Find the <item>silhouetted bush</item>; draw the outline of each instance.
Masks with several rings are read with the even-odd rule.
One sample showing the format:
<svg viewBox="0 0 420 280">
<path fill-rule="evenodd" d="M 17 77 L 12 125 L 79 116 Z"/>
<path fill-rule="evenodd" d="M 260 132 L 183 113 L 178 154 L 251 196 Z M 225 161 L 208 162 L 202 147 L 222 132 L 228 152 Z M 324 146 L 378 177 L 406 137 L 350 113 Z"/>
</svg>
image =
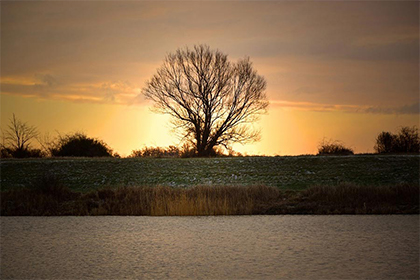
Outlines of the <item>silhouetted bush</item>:
<svg viewBox="0 0 420 280">
<path fill-rule="evenodd" d="M 375 152 L 383 154 L 390 153 L 420 153 L 420 140 L 417 127 L 402 127 L 397 135 L 389 132 L 381 132 L 377 137 L 375 147 L 374 145 Z"/>
<path fill-rule="evenodd" d="M 12 152 L 13 157 L 16 158 L 40 158 L 44 157 L 44 156 L 43 152 L 39 149 L 31 149 L 27 148 L 29 149 L 22 149 L 24 150 L 17 149 L 13 151 Z"/>
<path fill-rule="evenodd" d="M 45 154 L 39 149 L 24 148 L 22 149 L 6 147 L 2 147 L 0 153 L 0 157 L 3 158 L 41 158 L 45 156 Z"/>
<path fill-rule="evenodd" d="M 174 146 L 170 146 L 166 148 L 158 147 L 144 147 L 143 149 L 137 150 L 133 150 L 130 156 L 128 157 L 152 157 L 156 158 L 169 157 L 180 157 L 181 155 L 181 151 L 178 147 Z"/>
<path fill-rule="evenodd" d="M 189 143 L 184 143 L 182 147 L 181 148 L 181 152 L 180 154 L 181 158 L 188 158 L 195 157 L 197 155 L 197 151 L 195 147 L 191 145 L 187 144 Z"/>
<path fill-rule="evenodd" d="M 71 135 L 61 136 L 59 138 L 58 143 L 56 143 L 55 147 L 51 148 L 51 153 L 53 156 L 62 157 L 66 156 L 71 157 L 112 157 L 112 151 L 104 141 L 88 137 L 82 133 L 76 133 Z"/>
<path fill-rule="evenodd" d="M 353 149 L 343 146 L 345 145 L 338 141 L 328 141 L 324 139 L 320 144 L 318 147 L 318 155 L 353 155 L 354 153 Z"/>
<path fill-rule="evenodd" d="M 237 153 L 233 150 L 232 149 L 228 150 L 227 149 L 225 150 L 229 153 L 227 154 L 226 154 L 224 149 L 219 146 L 214 146 L 208 153 L 205 157 L 217 157 L 236 156 L 240 155 L 241 157 L 241 154 Z M 184 144 L 181 149 L 181 157 L 183 158 L 198 157 L 203 157 L 203 155 L 199 155 L 199 154 L 194 144 L 190 143 L 184 143 Z"/>
<path fill-rule="evenodd" d="M 186 158 L 194 157 L 198 156 L 196 148 L 188 143 L 184 143 L 180 148 L 175 146 L 161 147 L 145 147 L 141 149 L 137 150 L 133 150 L 129 156 L 130 157 L 146 157 L 161 158 L 165 157 Z M 215 147 L 209 155 L 209 156 L 214 157 L 227 156 L 220 148 Z M 229 150 L 229 156 L 243 156 L 239 153 L 237 153 L 232 150 Z"/>
<path fill-rule="evenodd" d="M 389 132 L 382 132 L 377 136 L 376 143 L 376 144 L 374 148 L 377 153 L 391 153 L 393 152 L 396 141 L 396 135 L 393 134 Z"/>
<path fill-rule="evenodd" d="M 6 147 L 1 147 L 0 152 L 0 158 L 12 158 L 13 156 L 12 157 L 11 149 Z"/>
</svg>

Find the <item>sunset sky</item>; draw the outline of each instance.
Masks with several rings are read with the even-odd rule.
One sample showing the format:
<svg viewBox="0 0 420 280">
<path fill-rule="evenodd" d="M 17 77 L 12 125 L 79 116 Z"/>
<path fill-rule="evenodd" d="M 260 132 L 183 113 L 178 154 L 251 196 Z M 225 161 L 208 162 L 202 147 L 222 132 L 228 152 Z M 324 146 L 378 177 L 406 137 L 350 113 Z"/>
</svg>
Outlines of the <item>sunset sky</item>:
<svg viewBox="0 0 420 280">
<path fill-rule="evenodd" d="M 9 2 L 1 1 L 1 129 L 6 127 L 13 113 L 20 119 L 36 126 L 41 133 L 62 134 L 83 130 L 88 136 L 100 138 L 121 155 L 128 155 L 132 150 L 148 146 L 163 146 L 180 144 L 165 116 L 150 112 L 152 104 L 141 95 L 141 90 L 162 63 L 167 54 L 183 47 L 206 44 L 227 54 L 232 62 L 249 55 L 255 69 L 267 80 L 267 96 L 270 101 L 268 112 L 254 125 L 261 130 L 262 141 L 253 144 L 235 146 L 235 150 L 249 154 L 286 155 L 313 154 L 322 138 L 340 140 L 359 153 L 372 152 L 376 135 L 382 131 L 395 131 L 401 126 L 419 126 L 419 2 L 360 1 L 258 2 L 222 2 L 216 1 L 172 2 L 111 1 Z"/>
</svg>

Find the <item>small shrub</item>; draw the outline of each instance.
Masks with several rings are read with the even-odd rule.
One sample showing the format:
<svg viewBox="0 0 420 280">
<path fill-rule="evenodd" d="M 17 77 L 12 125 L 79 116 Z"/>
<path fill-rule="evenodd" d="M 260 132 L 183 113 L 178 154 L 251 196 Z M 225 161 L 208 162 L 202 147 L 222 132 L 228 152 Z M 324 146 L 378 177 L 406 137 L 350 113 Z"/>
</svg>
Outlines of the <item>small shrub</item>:
<svg viewBox="0 0 420 280">
<path fill-rule="evenodd" d="M 12 154 L 12 150 L 10 148 L 2 147 L 0 151 L 0 158 L 12 158 L 13 156 Z"/>
<path fill-rule="evenodd" d="M 133 150 L 130 156 L 128 157 L 151 157 L 155 158 L 170 157 L 180 157 L 181 155 L 181 151 L 178 147 L 174 146 L 170 146 L 166 148 L 158 147 L 144 147 L 143 149 L 137 150 Z"/>
<path fill-rule="evenodd" d="M 11 148 L 3 147 L 0 152 L 0 158 L 41 158 L 45 156 L 45 154 L 39 149 L 24 148 L 22 149 Z"/>
<path fill-rule="evenodd" d="M 88 137 L 82 133 L 76 133 L 71 135 L 67 135 L 59 138 L 58 142 L 55 147 L 51 149 L 51 153 L 53 156 L 62 157 L 112 157 L 112 151 L 104 141 Z"/>
<path fill-rule="evenodd" d="M 157 158 L 170 157 L 177 158 L 181 157 L 182 158 L 186 158 L 195 157 L 197 153 L 194 147 L 186 143 L 184 143 L 180 148 L 172 145 L 167 147 L 145 147 L 141 149 L 132 151 L 129 157 L 150 157 Z M 220 152 L 215 150 L 212 156 L 221 156 Z"/>
<path fill-rule="evenodd" d="M 183 158 L 188 158 L 196 156 L 197 152 L 195 147 L 187 143 L 184 143 L 182 147 L 181 146 L 181 151 L 180 156 Z"/>
<path fill-rule="evenodd" d="M 133 158 L 136 157 L 146 157 L 161 158 L 165 157 L 184 158 L 198 157 L 196 148 L 192 145 L 188 143 L 184 143 L 180 148 L 172 145 L 167 147 L 145 147 L 141 149 L 132 151 L 129 157 Z M 238 153 L 231 149 L 227 150 L 228 154 L 224 153 L 223 149 L 219 148 L 220 147 L 215 147 L 208 156 L 210 157 L 237 156 L 242 156 L 242 154 Z"/>
<path fill-rule="evenodd" d="M 131 154 L 127 157 L 133 158 L 138 157 L 142 157 L 142 150 L 132 150 Z"/>
<path fill-rule="evenodd" d="M 354 153 L 353 149 L 343 146 L 345 145 L 338 141 L 328 141 L 324 139 L 320 144 L 318 148 L 318 155 L 353 155 Z"/>
<path fill-rule="evenodd" d="M 44 153 L 39 149 L 31 149 L 27 148 L 29 149 L 16 149 L 11 152 L 13 157 L 16 158 L 40 158 L 44 157 Z"/>
</svg>

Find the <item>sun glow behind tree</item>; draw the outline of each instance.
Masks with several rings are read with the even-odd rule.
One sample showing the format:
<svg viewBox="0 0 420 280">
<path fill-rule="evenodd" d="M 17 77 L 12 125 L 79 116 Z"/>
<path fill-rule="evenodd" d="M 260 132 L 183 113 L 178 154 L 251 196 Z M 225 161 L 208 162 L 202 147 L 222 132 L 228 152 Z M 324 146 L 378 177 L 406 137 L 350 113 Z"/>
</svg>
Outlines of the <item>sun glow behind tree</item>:
<svg viewBox="0 0 420 280">
<path fill-rule="evenodd" d="M 254 70 L 249 59 L 240 60 L 236 63 L 229 62 L 227 56 L 219 51 L 211 50 L 209 46 L 199 45 L 191 49 L 179 49 L 173 54 L 169 54 L 161 67 L 147 84 L 143 91 L 144 95 L 155 103 L 155 109 L 159 112 L 170 115 L 175 128 L 179 131 L 183 139 L 194 146 L 198 156 L 209 156 L 215 153 L 214 148 L 222 146 L 229 150 L 234 143 L 246 143 L 258 140 L 260 132 L 254 131 L 250 125 L 257 120 L 259 115 L 265 113 L 269 103 L 265 96 L 266 80 Z"/>
<path fill-rule="evenodd" d="M 128 155 L 133 150 L 148 146 L 179 145 L 179 139 L 173 134 L 165 116 L 151 113 L 149 109 L 153 104 L 142 97 L 140 90 L 160 65 L 167 53 L 180 47 L 203 43 L 226 52 L 233 62 L 248 55 L 252 60 L 253 65 L 267 81 L 267 98 L 270 102 L 269 112 L 256 123 L 254 129 L 261 130 L 261 141 L 245 145 L 233 144 L 234 150 L 247 154 L 288 155 L 316 153 L 319 141 L 325 138 L 342 140 L 357 152 L 372 152 L 377 134 L 382 131 L 395 131 L 402 126 L 419 126 L 419 3 L 406 1 L 308 1 L 304 2 L 284 1 L 194 2 L 110 1 L 103 2 L 87 1 L 1 1 L 1 40 L 2 44 L 1 75 L 1 129 L 5 130 L 13 113 L 26 122 L 37 127 L 41 133 L 58 131 L 63 134 L 79 131 L 104 140 L 121 155 Z"/>
</svg>

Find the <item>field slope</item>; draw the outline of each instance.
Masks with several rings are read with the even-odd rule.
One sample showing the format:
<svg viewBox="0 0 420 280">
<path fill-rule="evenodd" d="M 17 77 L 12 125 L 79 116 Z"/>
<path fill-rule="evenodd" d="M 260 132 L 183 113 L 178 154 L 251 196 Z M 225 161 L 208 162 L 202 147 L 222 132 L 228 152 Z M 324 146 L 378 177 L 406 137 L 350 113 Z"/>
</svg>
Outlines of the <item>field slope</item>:
<svg viewBox="0 0 420 280">
<path fill-rule="evenodd" d="M 342 183 L 350 183 L 358 185 L 389 186 L 404 183 L 419 185 L 419 169 L 420 157 L 415 155 L 404 156 L 357 155 L 340 157 L 324 156 L 268 157 L 208 158 L 193 158 L 189 159 L 171 158 L 140 158 L 118 159 L 112 158 L 74 159 L 70 158 L 58 159 L 28 159 L 24 160 L 10 159 L 0 161 L 1 173 L 1 187 L 2 191 L 30 186 L 31 182 L 47 174 L 55 174 L 65 186 L 75 191 L 85 192 L 105 187 L 138 186 L 162 186 L 185 187 L 201 185 L 236 186 L 262 185 L 276 187 L 282 189 L 304 189 L 310 186 L 319 185 L 336 185 Z"/>
</svg>

